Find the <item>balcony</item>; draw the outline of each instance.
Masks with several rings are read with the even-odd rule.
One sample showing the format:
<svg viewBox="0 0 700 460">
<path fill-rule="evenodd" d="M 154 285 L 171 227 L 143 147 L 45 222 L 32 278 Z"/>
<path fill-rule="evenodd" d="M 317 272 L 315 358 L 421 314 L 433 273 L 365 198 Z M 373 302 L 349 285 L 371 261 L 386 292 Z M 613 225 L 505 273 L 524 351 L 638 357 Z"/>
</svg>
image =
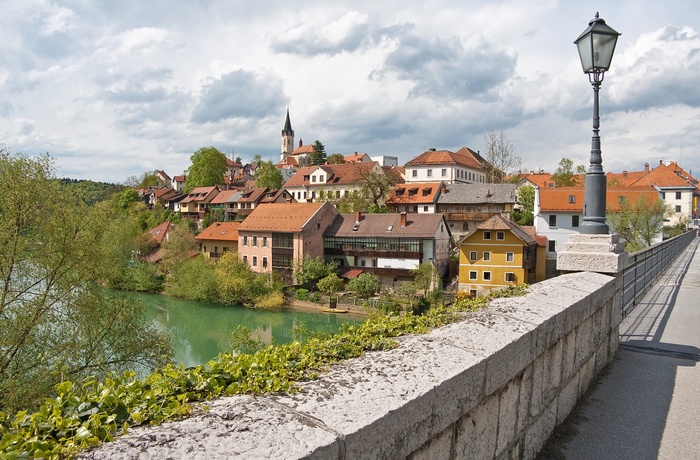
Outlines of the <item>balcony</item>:
<svg viewBox="0 0 700 460">
<path fill-rule="evenodd" d="M 492 217 L 496 215 L 500 215 L 502 212 L 490 212 L 486 213 L 482 212 L 461 212 L 457 213 L 445 212 L 444 214 L 447 221 L 485 221 Z"/>
</svg>

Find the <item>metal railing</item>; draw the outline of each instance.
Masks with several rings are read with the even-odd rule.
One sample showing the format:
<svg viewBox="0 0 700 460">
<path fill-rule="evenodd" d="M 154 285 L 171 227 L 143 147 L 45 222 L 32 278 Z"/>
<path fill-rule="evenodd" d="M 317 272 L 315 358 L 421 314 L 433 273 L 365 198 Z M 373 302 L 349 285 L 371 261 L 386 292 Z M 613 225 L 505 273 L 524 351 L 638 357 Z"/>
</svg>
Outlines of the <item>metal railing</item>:
<svg viewBox="0 0 700 460">
<path fill-rule="evenodd" d="M 692 230 L 683 234 L 662 242 L 629 255 L 628 266 L 623 270 L 622 303 L 622 314 L 623 318 L 632 310 L 676 258 L 693 240 L 697 234 L 697 230 Z"/>
</svg>

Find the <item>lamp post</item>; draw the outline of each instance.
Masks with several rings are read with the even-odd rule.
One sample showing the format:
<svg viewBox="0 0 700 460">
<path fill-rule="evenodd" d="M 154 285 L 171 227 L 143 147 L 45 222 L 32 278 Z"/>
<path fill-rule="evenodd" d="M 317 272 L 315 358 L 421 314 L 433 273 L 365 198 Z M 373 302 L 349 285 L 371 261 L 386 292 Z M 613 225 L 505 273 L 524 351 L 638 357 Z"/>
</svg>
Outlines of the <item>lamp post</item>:
<svg viewBox="0 0 700 460">
<path fill-rule="evenodd" d="M 599 130 L 600 123 L 599 114 L 599 90 L 604 77 L 604 73 L 609 69 L 617 40 L 620 34 L 606 24 L 596 12 L 595 18 L 589 22 L 588 28 L 573 42 L 577 45 L 583 70 L 588 76 L 594 92 L 593 134 L 590 158 L 590 165 L 585 178 L 585 197 L 583 222 L 581 226 L 581 234 L 609 234 L 609 228 L 606 222 L 606 179 L 602 166 L 602 160 Z"/>
</svg>

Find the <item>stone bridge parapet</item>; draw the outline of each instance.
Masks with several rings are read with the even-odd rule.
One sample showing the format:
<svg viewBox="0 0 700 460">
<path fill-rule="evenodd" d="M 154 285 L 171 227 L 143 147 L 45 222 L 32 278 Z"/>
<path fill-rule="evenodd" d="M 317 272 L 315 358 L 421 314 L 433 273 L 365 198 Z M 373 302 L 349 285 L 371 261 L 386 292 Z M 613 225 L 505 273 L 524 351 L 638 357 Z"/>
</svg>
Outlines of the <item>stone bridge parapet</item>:
<svg viewBox="0 0 700 460">
<path fill-rule="evenodd" d="M 206 403 L 210 409 L 193 417 L 155 427 L 141 427 L 81 457 L 95 459 L 232 459 L 436 459 L 535 458 L 554 428 L 563 421 L 617 349 L 620 318 L 620 280 L 607 275 L 581 272 L 564 275 L 532 286 L 527 296 L 495 300 L 489 308 L 468 315 L 467 320 L 435 330 L 428 334 L 403 337 L 397 349 L 370 353 L 332 367 L 321 379 L 301 384 L 301 391 L 295 394 L 226 397 Z"/>
</svg>

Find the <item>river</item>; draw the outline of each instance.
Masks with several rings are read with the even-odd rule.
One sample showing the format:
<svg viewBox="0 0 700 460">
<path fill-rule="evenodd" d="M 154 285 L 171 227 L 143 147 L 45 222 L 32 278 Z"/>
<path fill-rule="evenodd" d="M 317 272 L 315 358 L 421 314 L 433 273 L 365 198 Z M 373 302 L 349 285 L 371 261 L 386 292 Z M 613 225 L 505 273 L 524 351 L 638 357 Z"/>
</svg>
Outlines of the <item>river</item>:
<svg viewBox="0 0 700 460">
<path fill-rule="evenodd" d="M 238 325 L 245 326 L 266 343 L 284 344 L 292 341 L 294 328 L 303 325 L 310 331 L 336 332 L 345 321 L 352 324 L 362 322 L 364 318 L 350 315 L 288 309 L 280 311 L 268 311 L 251 309 L 239 306 L 224 306 L 184 300 L 156 294 L 139 294 L 134 294 L 144 304 L 146 320 L 154 322 L 158 328 L 171 333 L 174 352 L 174 361 L 188 367 L 205 363 L 222 352 L 231 351 L 231 334 Z"/>
</svg>

